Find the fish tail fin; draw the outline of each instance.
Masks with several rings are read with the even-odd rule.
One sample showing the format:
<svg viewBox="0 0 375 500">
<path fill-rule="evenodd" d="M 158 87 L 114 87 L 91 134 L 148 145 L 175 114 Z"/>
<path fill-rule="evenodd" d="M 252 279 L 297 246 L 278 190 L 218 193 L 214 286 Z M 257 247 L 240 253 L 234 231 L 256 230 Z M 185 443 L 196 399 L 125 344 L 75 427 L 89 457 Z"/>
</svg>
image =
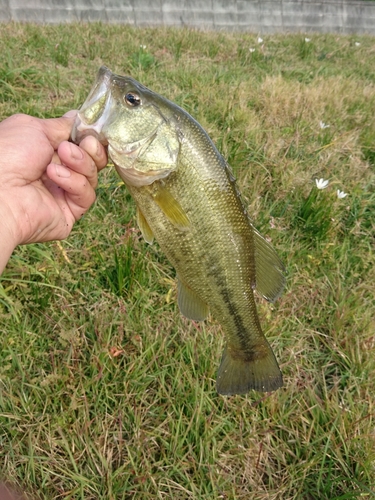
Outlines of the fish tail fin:
<svg viewBox="0 0 375 500">
<path fill-rule="evenodd" d="M 272 350 L 267 342 L 265 355 L 257 359 L 254 355 L 250 357 L 243 356 L 235 356 L 231 355 L 231 351 L 226 346 L 218 372 L 216 386 L 218 394 L 227 395 L 243 394 L 251 390 L 255 390 L 261 392 L 266 392 L 273 391 L 279 388 L 283 385 L 282 375 Z"/>
</svg>

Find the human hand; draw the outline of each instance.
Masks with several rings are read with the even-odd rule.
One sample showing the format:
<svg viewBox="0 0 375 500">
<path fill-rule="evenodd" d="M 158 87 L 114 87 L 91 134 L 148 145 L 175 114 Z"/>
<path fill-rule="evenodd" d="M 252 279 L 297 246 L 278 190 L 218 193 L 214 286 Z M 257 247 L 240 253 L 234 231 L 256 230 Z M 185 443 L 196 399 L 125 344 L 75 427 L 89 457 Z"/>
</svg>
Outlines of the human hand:
<svg viewBox="0 0 375 500">
<path fill-rule="evenodd" d="M 8 246 L 13 247 L 10 252 L 19 244 L 63 239 L 69 235 L 73 225 L 89 208 L 95 199 L 95 188 L 97 184 L 97 172 L 107 164 L 107 155 L 103 146 L 94 138 L 90 136 L 83 139 L 79 146 L 68 142 L 76 114 L 71 112 L 64 117 L 52 119 L 40 119 L 25 115 L 13 115 L 0 123 L 0 239 L 7 242 Z"/>
<path fill-rule="evenodd" d="M 0 483 L 0 500 L 26 500 L 26 498 L 20 494 L 10 489 L 4 484 Z"/>
</svg>

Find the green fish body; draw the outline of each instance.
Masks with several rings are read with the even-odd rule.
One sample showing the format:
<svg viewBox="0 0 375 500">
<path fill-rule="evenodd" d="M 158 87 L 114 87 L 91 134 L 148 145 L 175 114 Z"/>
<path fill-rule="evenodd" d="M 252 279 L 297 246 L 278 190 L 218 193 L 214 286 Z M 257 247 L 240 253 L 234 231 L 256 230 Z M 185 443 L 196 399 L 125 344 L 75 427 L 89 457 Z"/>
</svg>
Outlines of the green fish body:
<svg viewBox="0 0 375 500">
<path fill-rule="evenodd" d="M 262 331 L 254 298 L 254 288 L 268 300 L 273 301 L 279 296 L 284 286 L 283 266 L 272 247 L 253 227 L 244 208 L 230 168 L 202 127 L 183 109 L 128 77 L 119 76 L 102 67 L 92 90 L 78 115 L 72 137 L 77 143 L 87 134 L 95 135 L 104 144 L 108 144 L 108 153 L 136 203 L 138 224 L 146 241 L 151 244 L 155 239 L 176 270 L 178 278 L 178 303 L 181 313 L 188 318 L 199 321 L 205 319 L 210 311 L 223 328 L 226 338 L 226 344 L 217 378 L 217 392 L 228 395 L 245 393 L 252 389 L 260 391 L 272 391 L 282 386 L 282 375 L 274 355 Z"/>
</svg>

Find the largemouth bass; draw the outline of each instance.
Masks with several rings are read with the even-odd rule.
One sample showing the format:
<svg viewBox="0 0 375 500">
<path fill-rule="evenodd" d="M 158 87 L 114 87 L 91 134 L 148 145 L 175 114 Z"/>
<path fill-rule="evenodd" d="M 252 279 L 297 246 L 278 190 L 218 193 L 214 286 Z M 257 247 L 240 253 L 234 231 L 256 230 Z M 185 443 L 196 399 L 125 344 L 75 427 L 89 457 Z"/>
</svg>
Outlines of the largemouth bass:
<svg viewBox="0 0 375 500">
<path fill-rule="evenodd" d="M 177 272 L 178 284 L 178 303 L 181 313 L 188 318 L 198 321 L 204 320 L 210 311 L 223 328 L 226 336 L 226 345 L 218 372 L 216 387 L 220 394 L 228 395 L 245 393 L 250 390 L 271 391 L 282 386 L 282 375 L 273 352 L 262 331 L 254 298 L 254 288 L 269 301 L 276 300 L 284 286 L 283 265 L 271 246 L 254 228 L 248 217 L 229 166 L 202 127 L 184 110 L 172 102 L 148 89 L 132 78 L 115 74 L 103 66 L 99 71 L 96 82 L 79 112 L 72 135 L 73 141 L 78 142 L 87 135 L 94 135 L 105 145 L 118 173 L 123 180 L 136 203 L 138 224 L 146 241 L 151 244 L 155 238 Z"/>
</svg>

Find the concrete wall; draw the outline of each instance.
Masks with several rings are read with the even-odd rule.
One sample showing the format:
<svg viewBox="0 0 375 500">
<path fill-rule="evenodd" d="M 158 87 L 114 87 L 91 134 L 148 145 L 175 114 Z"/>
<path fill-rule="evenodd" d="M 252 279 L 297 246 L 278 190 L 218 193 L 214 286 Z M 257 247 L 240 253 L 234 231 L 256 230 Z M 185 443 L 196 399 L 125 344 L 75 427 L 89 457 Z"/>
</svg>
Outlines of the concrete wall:
<svg viewBox="0 0 375 500">
<path fill-rule="evenodd" d="M 129 24 L 137 26 L 186 26 L 205 29 L 216 29 L 251 31 L 257 33 L 288 32 L 303 31 L 350 33 L 367 33 L 375 35 L 375 1 L 356 0 L 186 0 L 10 0 L 0 0 L 0 21 L 26 21 L 46 23 L 56 23 L 76 21 L 98 21 Z"/>
</svg>

